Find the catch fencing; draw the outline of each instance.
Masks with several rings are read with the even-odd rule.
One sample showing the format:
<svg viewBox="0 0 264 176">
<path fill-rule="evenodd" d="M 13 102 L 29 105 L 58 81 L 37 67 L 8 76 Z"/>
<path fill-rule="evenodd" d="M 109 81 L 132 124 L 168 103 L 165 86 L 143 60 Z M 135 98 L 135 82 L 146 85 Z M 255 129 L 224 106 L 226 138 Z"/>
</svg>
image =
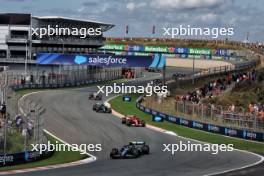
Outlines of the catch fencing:
<svg viewBox="0 0 264 176">
<path fill-rule="evenodd" d="M 30 88 L 53 88 L 68 87 L 72 87 L 84 85 L 106 81 L 108 81 L 122 78 L 122 70 L 115 68 L 97 68 L 77 67 L 69 66 L 60 70 L 48 72 L 44 70 L 40 71 L 31 72 L 26 76 L 23 74 L 17 72 L 13 72 L 9 71 L 8 74 L 12 86 L 15 90 L 19 89 Z"/>
<path fill-rule="evenodd" d="M 23 162 L 37 160 L 41 157 L 45 157 L 51 153 L 46 153 L 46 155 L 39 155 L 35 152 L 33 158 L 29 157 L 33 155 L 30 151 L 32 147 L 31 144 L 40 144 L 47 143 L 47 139 L 43 131 L 44 127 L 44 116 L 42 115 L 45 110 L 39 103 L 33 101 L 26 98 L 21 98 L 21 95 L 14 91 L 10 86 L 12 84 L 10 81 L 11 79 L 7 71 L 0 72 L 0 82 L 1 102 L 1 106 L 6 106 L 6 112 L 1 112 L 0 119 L 1 126 L 0 127 L 0 165 L 4 166 L 7 165 L 11 165 Z M 21 152 L 25 154 L 26 153 L 31 155 L 26 157 L 28 158 L 23 158 Z"/>
<path fill-rule="evenodd" d="M 69 66 L 65 68 L 53 69 L 47 71 L 38 69 L 34 69 L 29 73 L 25 74 L 24 72 L 6 70 L 0 72 L 0 105 L 6 105 L 6 112 L 0 115 L 0 165 L 10 165 L 44 158 L 51 153 L 46 153 L 46 155 L 41 155 L 37 153 L 31 153 L 30 151 L 32 148 L 31 144 L 47 144 L 47 138 L 44 132 L 44 118 L 43 113 L 45 112 L 45 108 L 37 101 L 30 98 L 30 96 L 25 96 L 15 90 L 18 90 L 28 88 L 51 88 L 68 87 L 79 86 L 104 81 L 108 81 L 118 79 L 122 77 L 122 70 L 119 68 L 103 68 L 77 67 Z M 20 158 L 24 154 L 26 158 Z M 11 157 L 15 160 L 10 161 Z M 29 159 L 33 154 L 33 158 Z"/>
<path fill-rule="evenodd" d="M 251 113 L 248 112 L 248 110 L 242 107 L 238 106 L 231 110 L 231 107 L 227 106 L 205 104 L 201 103 L 198 104 L 187 101 L 178 101 L 171 99 L 173 98 L 167 99 L 160 99 L 162 98 L 152 96 L 152 97 L 145 98 L 144 105 L 148 108 L 154 109 L 159 112 L 166 114 L 183 117 L 189 120 L 193 120 L 204 123 L 208 123 L 237 129 L 246 130 L 257 132 L 264 132 L 264 118 L 259 115 L 259 112 L 255 111 Z"/>
<path fill-rule="evenodd" d="M 44 158 L 52 154 L 49 152 L 45 152 L 41 154 L 37 152 L 31 152 L 32 144 L 47 144 L 48 140 L 44 132 L 44 115 L 45 109 L 41 104 L 41 103 L 34 100 L 29 96 L 24 96 L 16 91 L 17 90 L 29 88 L 48 88 L 71 87 L 113 80 L 121 78 L 121 69 L 107 68 L 89 68 L 68 66 L 67 68 L 62 68 L 49 72 L 44 70 L 40 71 L 38 69 L 26 74 L 18 71 L 1 70 L 0 75 L 0 105 L 6 105 L 6 112 L 0 114 L 0 166 L 5 166 L 34 161 Z"/>
</svg>

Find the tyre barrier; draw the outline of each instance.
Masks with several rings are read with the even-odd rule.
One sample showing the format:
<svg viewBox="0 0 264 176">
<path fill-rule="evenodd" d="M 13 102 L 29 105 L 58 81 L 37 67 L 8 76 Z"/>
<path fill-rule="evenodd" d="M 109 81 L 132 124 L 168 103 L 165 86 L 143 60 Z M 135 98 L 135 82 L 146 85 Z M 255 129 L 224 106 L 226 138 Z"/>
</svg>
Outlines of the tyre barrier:
<svg viewBox="0 0 264 176">
<path fill-rule="evenodd" d="M 136 100 L 136 107 L 140 110 L 144 112 L 153 116 L 158 116 L 164 120 L 175 124 L 204 131 L 212 133 L 219 134 L 226 136 L 234 137 L 249 140 L 255 141 L 262 142 L 264 143 L 264 133 L 252 131 L 244 129 L 239 129 L 226 127 L 213 124 L 205 123 L 200 122 L 192 120 L 188 120 L 183 117 L 174 116 L 159 112 L 153 109 L 145 107 L 141 104 L 143 100 L 143 95 Z"/>
</svg>

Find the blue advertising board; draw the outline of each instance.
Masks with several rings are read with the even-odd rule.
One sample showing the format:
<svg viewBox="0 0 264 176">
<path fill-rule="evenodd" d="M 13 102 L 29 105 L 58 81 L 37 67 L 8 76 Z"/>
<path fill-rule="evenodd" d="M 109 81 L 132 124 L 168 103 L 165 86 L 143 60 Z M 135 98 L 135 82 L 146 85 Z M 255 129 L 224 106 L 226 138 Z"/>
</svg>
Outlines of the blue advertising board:
<svg viewBox="0 0 264 176">
<path fill-rule="evenodd" d="M 30 162 L 36 161 L 38 160 L 45 159 L 50 156 L 55 152 L 51 151 L 45 151 L 42 153 L 40 153 L 36 151 L 25 151 L 25 152 L 6 154 L 0 154 L 0 165 L 1 167 L 6 166 L 10 166 L 20 164 L 24 164 Z"/>
<path fill-rule="evenodd" d="M 123 97 L 123 101 L 126 102 L 131 102 L 132 98 L 130 96 L 126 95 L 124 96 Z"/>
<path fill-rule="evenodd" d="M 163 118 L 162 117 L 157 115 L 153 115 L 152 117 L 152 121 L 157 122 L 163 122 Z"/>
<path fill-rule="evenodd" d="M 189 48 L 173 48 L 173 53 L 178 54 L 189 54 Z"/>
<path fill-rule="evenodd" d="M 144 52 L 144 45 L 125 45 L 124 49 L 127 51 L 138 52 Z"/>
<path fill-rule="evenodd" d="M 119 56 L 108 54 L 100 54 L 78 55 L 64 54 L 52 53 L 41 53 L 37 55 L 37 59 L 36 63 L 40 65 L 90 65 L 94 66 L 113 67 L 148 67 L 152 64 L 153 58 L 152 56 L 131 56 L 125 55 Z"/>
</svg>

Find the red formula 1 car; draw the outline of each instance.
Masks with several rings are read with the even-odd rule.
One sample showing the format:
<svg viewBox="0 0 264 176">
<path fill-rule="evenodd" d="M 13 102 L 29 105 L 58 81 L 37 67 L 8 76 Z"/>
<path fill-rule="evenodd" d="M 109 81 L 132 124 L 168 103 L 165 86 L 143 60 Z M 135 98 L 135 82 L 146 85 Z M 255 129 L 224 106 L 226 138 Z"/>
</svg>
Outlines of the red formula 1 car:
<svg viewBox="0 0 264 176">
<path fill-rule="evenodd" d="M 127 115 L 123 117 L 122 118 L 122 124 L 126 124 L 128 126 L 143 127 L 145 127 L 146 124 L 144 120 L 142 120 L 136 116 L 134 115 Z"/>
<path fill-rule="evenodd" d="M 102 100 L 102 95 L 97 93 L 90 93 L 89 96 L 89 100 Z"/>
</svg>

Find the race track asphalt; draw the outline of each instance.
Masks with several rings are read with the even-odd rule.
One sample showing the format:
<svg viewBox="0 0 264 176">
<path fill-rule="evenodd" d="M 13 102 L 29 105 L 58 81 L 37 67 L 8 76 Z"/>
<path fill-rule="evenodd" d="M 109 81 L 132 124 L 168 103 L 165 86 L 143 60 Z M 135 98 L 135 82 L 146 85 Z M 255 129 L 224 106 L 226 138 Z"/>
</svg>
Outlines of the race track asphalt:
<svg viewBox="0 0 264 176">
<path fill-rule="evenodd" d="M 89 152 L 97 157 L 97 161 L 89 164 L 65 168 L 18 174 L 16 175 L 35 176 L 176 176 L 198 176 L 235 168 L 258 162 L 259 158 L 253 155 L 237 151 L 229 152 L 222 152 L 216 155 L 213 155 L 207 152 L 177 152 L 174 156 L 167 152 L 162 152 L 163 144 L 170 144 L 179 143 L 179 141 L 187 142 L 187 140 L 182 138 L 158 132 L 145 128 L 135 128 L 122 125 L 120 119 L 110 114 L 105 114 L 97 113 L 92 110 L 92 106 L 95 102 L 88 99 L 89 93 L 98 90 L 94 87 L 84 88 L 68 90 L 57 90 L 30 95 L 30 98 L 42 104 L 47 109 L 44 115 L 45 121 L 45 128 L 53 134 L 71 144 L 102 144 L 102 152 Z M 108 157 L 112 147 L 120 147 L 130 141 L 144 141 L 150 145 L 151 155 L 143 156 L 137 159 L 123 160 L 112 160 Z M 104 97 L 105 100 L 110 97 Z"/>
</svg>

